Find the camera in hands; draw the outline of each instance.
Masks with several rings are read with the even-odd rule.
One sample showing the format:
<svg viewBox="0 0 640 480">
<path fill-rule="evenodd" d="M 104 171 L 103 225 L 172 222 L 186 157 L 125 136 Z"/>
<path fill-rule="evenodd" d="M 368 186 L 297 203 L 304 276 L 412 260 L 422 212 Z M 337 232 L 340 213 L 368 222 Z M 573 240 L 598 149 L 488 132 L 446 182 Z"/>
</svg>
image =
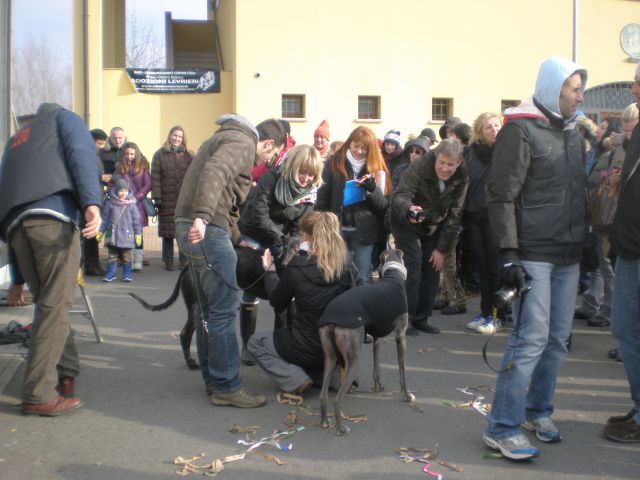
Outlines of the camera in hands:
<svg viewBox="0 0 640 480">
<path fill-rule="evenodd" d="M 414 220 L 419 223 L 423 223 L 423 222 L 428 224 L 432 223 L 433 217 L 431 211 L 427 210 L 409 210 L 407 213 L 407 220 Z"/>
<path fill-rule="evenodd" d="M 494 305 L 498 308 L 504 308 L 509 306 L 515 298 L 524 296 L 531 288 L 531 286 L 527 281 L 519 291 L 517 288 L 504 287 L 495 292 L 493 297 L 493 301 Z"/>
</svg>

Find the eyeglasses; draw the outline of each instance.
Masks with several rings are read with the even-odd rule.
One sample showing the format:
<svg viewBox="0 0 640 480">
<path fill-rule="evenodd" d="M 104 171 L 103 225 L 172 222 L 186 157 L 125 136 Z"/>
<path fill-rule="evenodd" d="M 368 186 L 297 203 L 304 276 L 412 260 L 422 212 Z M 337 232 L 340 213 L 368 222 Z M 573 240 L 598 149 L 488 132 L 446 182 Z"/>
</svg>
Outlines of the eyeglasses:
<svg viewBox="0 0 640 480">
<path fill-rule="evenodd" d="M 410 148 L 409 153 L 412 154 L 416 154 L 421 155 L 425 152 L 422 149 L 418 148 Z"/>
</svg>

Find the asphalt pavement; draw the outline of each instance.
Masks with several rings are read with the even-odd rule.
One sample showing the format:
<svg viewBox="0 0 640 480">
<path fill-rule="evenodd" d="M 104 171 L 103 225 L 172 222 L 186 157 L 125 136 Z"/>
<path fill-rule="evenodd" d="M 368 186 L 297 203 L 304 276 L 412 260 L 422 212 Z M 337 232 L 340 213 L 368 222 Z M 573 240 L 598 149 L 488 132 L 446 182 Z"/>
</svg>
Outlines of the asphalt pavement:
<svg viewBox="0 0 640 480">
<path fill-rule="evenodd" d="M 431 468 L 445 479 L 503 479 L 536 480 L 562 477 L 569 479 L 636 479 L 640 477 L 640 444 L 617 444 L 603 439 L 602 428 L 607 416 L 628 412 L 632 403 L 622 365 L 606 357 L 613 343 L 608 329 L 588 327 L 584 321 L 574 321 L 573 348 L 560 373 L 556 390 L 554 420 L 563 433 L 563 442 L 545 445 L 533 438 L 532 443 L 542 450 L 540 458 L 520 463 L 486 456 L 492 452 L 480 441 L 484 422 L 481 403 L 490 403 L 496 375 L 484 363 L 480 352 L 487 337 L 464 329 L 480 303 L 478 297 L 468 298 L 469 313 L 451 316 L 435 315 L 432 322 L 442 329 L 442 334 L 408 337 L 407 382 L 420 408 L 413 408 L 400 402 L 395 343 L 387 338 L 381 346 L 381 372 L 385 393 L 371 393 L 372 346 L 364 345 L 358 391 L 345 397 L 345 413 L 351 417 L 366 416 L 365 422 L 346 421 L 353 431 L 343 438 L 319 427 L 317 387 L 304 394 L 304 407 L 278 403 L 276 385 L 257 367 L 241 367 L 242 381 L 249 389 L 268 396 L 266 407 L 246 410 L 210 405 L 199 372 L 186 369 L 177 338 L 187 313 L 181 299 L 166 312 L 147 312 L 126 294 L 131 291 L 156 304 L 167 298 L 179 273 L 164 271 L 158 258 L 152 258 L 150 267 L 134 275 L 134 283 L 102 283 L 99 278 L 89 278 L 87 287 L 105 343 L 97 343 L 89 321 L 83 315 L 74 315 L 73 322 L 83 370 L 75 388 L 84 402 L 83 408 L 58 418 L 21 417 L 19 401 L 25 349 L 17 346 L 0 346 L 0 479 L 95 480 L 177 478 L 174 458 L 206 454 L 196 465 L 244 453 L 250 447 L 237 444 L 247 435 L 229 432 L 235 426 L 256 428 L 255 439 L 288 429 L 284 422 L 296 419 L 304 428 L 280 443 L 293 448 L 284 452 L 267 443 L 256 449 L 285 463 L 279 466 L 273 458 L 251 453 L 239 460 L 224 464 L 220 479 L 404 479 L 427 478 L 419 462 L 402 463 L 395 451 L 403 446 L 436 451 L 438 459 L 462 468 L 461 472 L 435 462 Z M 32 310 L 1 307 L 0 329 L 10 320 L 28 321 Z M 497 367 L 507 332 L 495 334 L 488 347 L 490 361 Z M 259 307 L 258 330 L 272 329 L 274 316 L 264 300 Z M 469 393 L 485 396 L 476 410 L 467 403 L 475 397 L 458 390 L 467 387 Z"/>
</svg>

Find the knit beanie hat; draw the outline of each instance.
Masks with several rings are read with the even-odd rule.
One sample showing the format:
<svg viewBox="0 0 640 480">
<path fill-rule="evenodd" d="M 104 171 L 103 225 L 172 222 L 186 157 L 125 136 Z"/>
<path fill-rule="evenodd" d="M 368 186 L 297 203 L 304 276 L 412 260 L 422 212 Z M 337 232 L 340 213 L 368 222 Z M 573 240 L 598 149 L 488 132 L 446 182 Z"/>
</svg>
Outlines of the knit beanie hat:
<svg viewBox="0 0 640 480">
<path fill-rule="evenodd" d="M 330 138 L 330 133 L 329 124 L 327 120 L 325 118 L 319 125 L 314 132 L 314 136 L 321 136 L 327 139 L 328 141 Z"/>
<path fill-rule="evenodd" d="M 128 192 L 129 190 L 129 185 L 127 181 L 123 179 L 120 179 L 116 182 L 114 190 L 117 192 L 121 191 L 119 190 L 126 189 Z"/>
<path fill-rule="evenodd" d="M 94 141 L 97 140 L 104 140 L 106 141 L 108 137 L 107 133 L 101 129 L 97 128 L 96 129 L 92 129 L 89 133 L 90 133 Z"/>
<path fill-rule="evenodd" d="M 430 128 L 425 128 L 420 132 L 420 136 L 428 138 L 431 142 L 432 145 L 436 143 L 436 134 L 434 130 Z"/>
<path fill-rule="evenodd" d="M 401 146 L 400 135 L 400 131 L 394 130 L 390 130 L 385 134 L 383 142 L 390 142 L 396 144 L 397 146 Z"/>
</svg>

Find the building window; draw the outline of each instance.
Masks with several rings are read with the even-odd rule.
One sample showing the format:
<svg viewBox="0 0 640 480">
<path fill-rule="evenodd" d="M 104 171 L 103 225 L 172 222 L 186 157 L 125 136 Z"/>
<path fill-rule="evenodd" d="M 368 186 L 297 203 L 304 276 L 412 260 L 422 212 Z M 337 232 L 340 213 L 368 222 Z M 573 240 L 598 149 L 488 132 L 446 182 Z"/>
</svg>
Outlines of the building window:
<svg viewBox="0 0 640 480">
<path fill-rule="evenodd" d="M 380 110 L 380 96 L 358 96 L 358 119 L 381 119 Z"/>
<path fill-rule="evenodd" d="M 305 95 L 282 94 L 282 118 L 305 118 Z"/>
<path fill-rule="evenodd" d="M 502 99 L 501 102 L 501 106 L 500 110 L 503 114 L 506 109 L 518 106 L 521 103 L 520 100 L 508 100 Z"/>
<path fill-rule="evenodd" d="M 432 121 L 444 121 L 448 118 L 452 116 L 453 112 L 453 99 L 449 98 L 432 98 Z"/>
</svg>

